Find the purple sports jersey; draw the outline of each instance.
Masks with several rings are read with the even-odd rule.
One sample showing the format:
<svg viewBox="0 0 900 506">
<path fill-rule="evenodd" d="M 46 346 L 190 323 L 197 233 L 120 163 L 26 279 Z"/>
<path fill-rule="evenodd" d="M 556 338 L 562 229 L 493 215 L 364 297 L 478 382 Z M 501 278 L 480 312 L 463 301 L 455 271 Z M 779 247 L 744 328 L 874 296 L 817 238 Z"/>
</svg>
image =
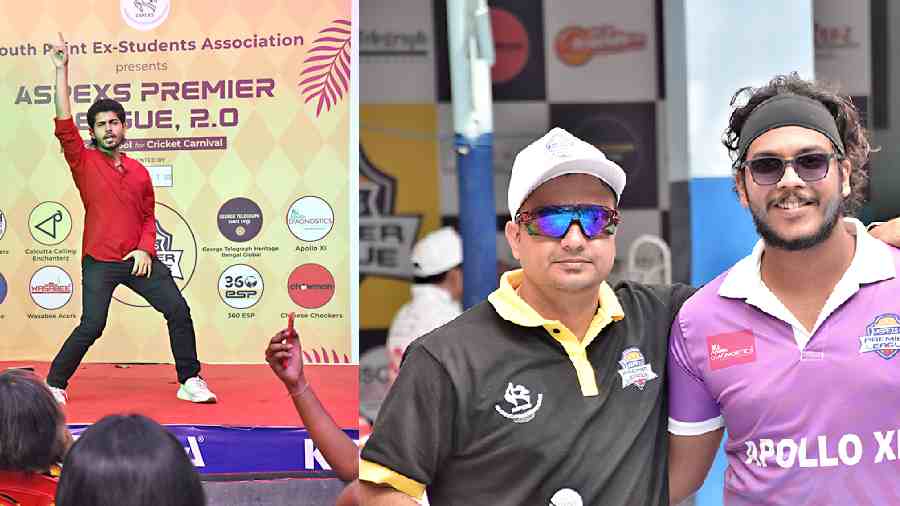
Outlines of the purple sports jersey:
<svg viewBox="0 0 900 506">
<path fill-rule="evenodd" d="M 725 426 L 727 460 L 724 497 L 726 506 L 760 505 L 900 505 L 900 381 L 900 251 L 872 238 L 857 220 L 846 220 L 854 226 L 858 244 L 853 261 L 827 301 L 813 329 L 808 332 L 763 283 L 758 272 L 763 245 L 699 291 L 684 305 L 672 327 L 669 358 L 669 432 L 679 435 L 699 435 Z"/>
</svg>

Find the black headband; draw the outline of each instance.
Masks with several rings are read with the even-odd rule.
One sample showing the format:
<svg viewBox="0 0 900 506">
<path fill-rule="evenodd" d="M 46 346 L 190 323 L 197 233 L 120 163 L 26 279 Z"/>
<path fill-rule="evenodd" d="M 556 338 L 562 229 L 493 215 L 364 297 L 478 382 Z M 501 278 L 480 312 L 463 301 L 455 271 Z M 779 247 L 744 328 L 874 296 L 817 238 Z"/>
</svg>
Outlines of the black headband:
<svg viewBox="0 0 900 506">
<path fill-rule="evenodd" d="M 798 126 L 818 131 L 830 139 L 839 155 L 845 155 L 844 147 L 834 118 L 830 112 L 821 102 L 804 96 L 792 94 L 784 94 L 775 96 L 764 101 L 753 110 L 741 130 L 738 146 L 739 150 L 737 163 L 743 161 L 749 147 L 752 142 L 761 135 L 770 130 L 786 126 Z"/>
</svg>

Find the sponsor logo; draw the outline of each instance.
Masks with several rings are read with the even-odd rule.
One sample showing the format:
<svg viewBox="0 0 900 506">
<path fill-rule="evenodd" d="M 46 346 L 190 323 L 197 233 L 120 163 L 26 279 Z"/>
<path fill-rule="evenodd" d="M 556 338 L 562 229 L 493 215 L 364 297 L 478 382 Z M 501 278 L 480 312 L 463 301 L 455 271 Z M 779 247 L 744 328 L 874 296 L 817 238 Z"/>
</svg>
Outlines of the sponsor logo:
<svg viewBox="0 0 900 506">
<path fill-rule="evenodd" d="M 200 446 L 200 442 L 203 442 L 205 438 L 202 436 L 187 436 L 186 440 L 189 445 L 183 448 L 194 466 L 199 468 L 206 467 L 206 465 Z"/>
<path fill-rule="evenodd" d="M 417 234 L 421 218 L 415 215 L 402 215 L 394 214 L 397 181 L 374 166 L 360 146 L 360 184 L 359 192 L 360 204 L 359 240 L 360 260 L 359 267 L 361 276 L 370 275 L 406 279 L 410 277 L 410 257 L 412 246 Z"/>
<path fill-rule="evenodd" d="M 707 337 L 708 353 L 708 359 L 711 370 L 717 370 L 737 365 L 755 362 L 757 357 L 755 343 L 755 337 L 750 330 L 729 333 L 725 333 Z"/>
<path fill-rule="evenodd" d="M 173 166 L 169 165 L 161 166 L 156 166 L 148 165 L 146 167 L 151 177 L 153 187 L 164 187 L 169 188 L 174 186 Z"/>
<path fill-rule="evenodd" d="M 4 276 L 0 272 L 0 305 L 4 302 L 8 293 L 8 285 L 6 280 Z"/>
<path fill-rule="evenodd" d="M 636 386 L 638 390 L 643 390 L 647 382 L 658 377 L 652 370 L 651 364 L 646 363 L 645 357 L 637 347 L 629 347 L 622 352 L 622 357 L 619 363 L 621 367 L 618 372 L 622 379 L 622 388 L 624 389 L 632 385 Z"/>
<path fill-rule="evenodd" d="M 151 30 L 162 24 L 167 18 L 170 12 L 170 0 L 120 0 L 120 10 L 123 20 L 130 26 L 138 30 L 145 31 Z"/>
<path fill-rule="evenodd" d="M 305 196 L 298 199 L 289 207 L 287 215 L 287 225 L 291 233 L 298 239 L 305 242 L 312 242 L 320 240 L 327 236 L 333 228 L 334 222 L 334 212 L 328 202 L 318 196 Z"/>
<path fill-rule="evenodd" d="M 580 494 L 575 490 L 568 488 L 558 490 L 551 498 L 549 505 L 552 506 L 583 506 L 583 500 Z"/>
<path fill-rule="evenodd" d="M 860 463 L 865 452 L 863 438 L 856 434 L 849 433 L 838 436 L 822 435 L 815 437 L 803 437 L 798 440 L 789 438 L 779 439 L 762 438 L 757 441 L 745 441 L 745 464 L 753 465 L 763 468 L 774 466 L 782 468 L 822 468 L 842 466 L 854 466 Z M 873 436 L 879 447 L 878 455 L 875 456 L 874 463 L 880 463 L 887 457 L 895 457 L 887 460 L 897 460 L 891 444 L 895 430 L 886 432 L 875 431 Z"/>
<path fill-rule="evenodd" d="M 641 51 L 647 48 L 648 34 L 640 32 L 629 32 L 610 24 L 605 24 L 600 26 L 591 27 L 571 26 L 563 28 L 557 35 L 555 39 L 555 48 L 557 56 L 564 64 L 572 66 L 582 66 L 596 56 L 604 56 L 634 51 Z"/>
<path fill-rule="evenodd" d="M 33 209 L 29 217 L 29 227 L 32 237 L 38 242 L 45 245 L 56 245 L 66 240 L 72 229 L 72 221 L 71 216 L 67 208 L 60 203 L 48 201 L 40 204 Z"/>
<path fill-rule="evenodd" d="M 309 309 L 315 309 L 323 306 L 330 301 L 335 292 L 335 282 L 331 273 L 323 266 L 313 263 L 308 263 L 295 268 L 288 278 L 288 292 L 290 297 L 298 306 Z"/>
<path fill-rule="evenodd" d="M 197 267 L 198 247 L 193 231 L 185 219 L 173 208 L 157 201 L 155 209 L 156 223 L 156 237 L 155 246 L 157 257 L 169 270 L 179 290 L 184 291 L 190 282 Z M 149 307 L 148 303 L 142 298 L 130 290 L 117 290 L 114 295 L 114 299 L 123 304 L 134 307 Z"/>
<path fill-rule="evenodd" d="M 260 207 L 253 201 L 247 198 L 238 197 L 229 200 L 222 205 L 217 216 L 217 222 L 219 230 L 226 238 L 234 242 L 246 242 L 256 237 L 260 231 L 263 223 L 263 216 Z"/>
<path fill-rule="evenodd" d="M 181 266 L 181 261 L 184 254 L 184 250 L 175 249 L 174 244 L 175 243 L 173 234 L 166 230 L 158 219 L 156 221 L 156 236 L 155 247 L 158 258 L 169 268 L 174 279 L 184 280 L 184 275 Z"/>
<path fill-rule="evenodd" d="M 372 57 L 428 57 L 431 45 L 430 36 L 423 30 L 412 32 L 404 32 L 369 30 L 360 30 L 360 54 L 361 58 Z"/>
<path fill-rule="evenodd" d="M 824 55 L 831 56 L 833 50 L 854 49 L 859 47 L 859 43 L 853 38 L 853 27 L 849 25 L 827 25 L 816 22 L 814 25 L 814 43 L 816 55 L 820 57 Z"/>
<path fill-rule="evenodd" d="M 0 239 L 2 239 L 5 234 L 5 233 L 7 226 L 7 221 L 5 215 L 1 209 L 0 212 Z"/>
<path fill-rule="evenodd" d="M 54 266 L 45 266 L 34 273 L 30 281 L 30 294 L 33 301 L 40 307 L 44 309 L 51 310 L 59 309 L 64 306 L 70 301 L 74 289 L 72 279 L 68 273 L 60 267 Z"/>
<path fill-rule="evenodd" d="M 525 385 L 515 385 L 509 381 L 504 394 L 504 402 L 512 407 L 506 410 L 500 403 L 495 404 L 495 410 L 502 416 L 516 423 L 526 423 L 532 420 L 542 405 L 543 393 L 538 394 L 533 403 L 532 398 L 532 393 Z"/>
<path fill-rule="evenodd" d="M 576 143 L 574 138 L 572 136 L 561 133 L 556 133 L 546 142 L 545 147 L 549 153 L 556 157 L 565 158 L 572 156 L 572 151 L 575 147 Z"/>
<path fill-rule="evenodd" d="M 262 296 L 264 288 L 263 278 L 257 270 L 250 266 L 242 264 L 238 264 L 227 267 L 220 276 L 218 283 L 218 289 L 219 295 L 223 302 L 234 309 L 246 309 L 255 305 Z"/>
<path fill-rule="evenodd" d="M 508 10 L 497 7 L 490 7 L 492 33 L 494 40 L 496 60 L 491 68 L 492 82 L 501 84 L 511 81 L 521 73 L 530 57 L 530 49 L 528 33 L 520 19 Z"/>
<path fill-rule="evenodd" d="M 866 328 L 866 334 L 860 338 L 860 345 L 859 354 L 865 353 L 874 352 L 883 359 L 889 360 L 895 357 L 900 351 L 900 317 L 896 314 L 888 313 L 877 316 Z"/>
</svg>

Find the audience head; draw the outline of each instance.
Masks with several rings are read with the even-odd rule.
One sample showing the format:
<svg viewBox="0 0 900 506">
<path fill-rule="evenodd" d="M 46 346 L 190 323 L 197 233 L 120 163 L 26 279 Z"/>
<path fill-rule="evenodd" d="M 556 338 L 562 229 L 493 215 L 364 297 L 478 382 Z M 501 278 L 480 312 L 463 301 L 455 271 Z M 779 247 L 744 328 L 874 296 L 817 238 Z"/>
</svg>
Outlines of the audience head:
<svg viewBox="0 0 900 506">
<path fill-rule="evenodd" d="M 199 477 L 182 446 L 173 435 L 156 422 L 142 415 L 112 415 L 104 418 L 84 431 L 65 459 L 56 497 L 59 506 L 91 505 L 96 506 L 116 506 L 126 504 L 132 506 L 205 506 L 206 499 Z"/>
<path fill-rule="evenodd" d="M 0 470 L 9 471 L 46 472 L 53 466 L 61 462 L 67 449 L 70 438 L 65 422 L 64 415 L 45 383 L 34 373 L 22 370 L 8 370 L 0 374 Z"/>
</svg>

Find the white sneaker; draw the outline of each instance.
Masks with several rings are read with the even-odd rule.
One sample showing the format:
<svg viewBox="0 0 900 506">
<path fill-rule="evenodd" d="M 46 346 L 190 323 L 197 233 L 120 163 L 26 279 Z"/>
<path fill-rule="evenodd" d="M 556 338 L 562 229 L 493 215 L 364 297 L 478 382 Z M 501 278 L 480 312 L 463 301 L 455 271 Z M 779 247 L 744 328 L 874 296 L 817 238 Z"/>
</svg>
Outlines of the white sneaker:
<svg viewBox="0 0 900 506">
<path fill-rule="evenodd" d="M 57 403 L 61 405 L 66 405 L 68 400 L 66 390 L 48 385 L 47 385 Z"/>
<path fill-rule="evenodd" d="M 177 393 L 179 399 L 197 403 L 216 403 L 217 399 L 216 395 L 210 391 L 205 381 L 198 376 L 187 379 L 180 387 Z"/>
</svg>

